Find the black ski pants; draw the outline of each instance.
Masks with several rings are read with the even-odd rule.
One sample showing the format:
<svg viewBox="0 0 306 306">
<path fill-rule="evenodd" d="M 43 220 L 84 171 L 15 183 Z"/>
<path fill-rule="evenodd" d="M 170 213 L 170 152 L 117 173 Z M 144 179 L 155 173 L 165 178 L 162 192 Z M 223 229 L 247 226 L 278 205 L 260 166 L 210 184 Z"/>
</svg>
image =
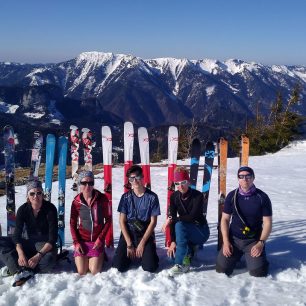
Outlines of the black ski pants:
<svg viewBox="0 0 306 306">
<path fill-rule="evenodd" d="M 6 265 L 11 273 L 14 274 L 22 268 L 18 264 L 18 254 L 16 250 L 16 246 L 15 245 L 10 237 L 0 237 L 0 261 L 2 261 L 4 265 Z M 45 254 L 41 259 L 35 269 L 35 272 L 40 272 L 45 273 L 50 271 L 54 266 L 56 262 L 57 251 L 55 247 L 51 251 Z M 23 250 L 25 254 L 28 259 L 34 256 L 44 246 L 45 242 L 37 242 L 35 243 L 29 240 L 23 239 L 21 243 Z"/>
<path fill-rule="evenodd" d="M 228 257 L 224 257 L 222 247 L 220 250 L 217 257 L 216 268 L 216 272 L 223 273 L 230 275 L 233 271 L 237 263 L 244 254 L 248 271 L 251 276 L 259 277 L 263 277 L 267 276 L 268 272 L 268 268 L 269 264 L 266 258 L 265 247 L 262 253 L 259 257 L 251 257 L 251 248 L 257 243 L 257 239 L 245 239 L 243 240 L 232 236 L 231 242 L 233 247 L 233 252 L 232 256 Z"/>
<path fill-rule="evenodd" d="M 144 270 L 150 272 L 155 272 L 158 267 L 159 259 L 156 250 L 156 245 L 154 236 L 151 236 L 147 241 L 145 245 L 143 254 L 141 260 L 141 265 Z M 127 255 L 127 245 L 123 235 L 121 233 L 118 245 L 113 260 L 112 266 L 116 268 L 121 272 L 126 272 L 129 268 L 131 263 L 131 259 Z M 134 246 L 137 247 L 142 237 L 134 237 Z"/>
</svg>

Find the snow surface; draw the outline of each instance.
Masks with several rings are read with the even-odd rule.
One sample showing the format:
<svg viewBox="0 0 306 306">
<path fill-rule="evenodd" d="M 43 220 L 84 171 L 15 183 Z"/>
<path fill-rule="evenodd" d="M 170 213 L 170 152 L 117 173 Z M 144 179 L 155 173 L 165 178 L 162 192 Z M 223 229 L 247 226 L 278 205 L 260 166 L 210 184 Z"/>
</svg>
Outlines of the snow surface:
<svg viewBox="0 0 306 306">
<path fill-rule="evenodd" d="M 152 188 L 159 196 L 162 214 L 159 218 L 156 231 L 158 251 L 160 258 L 160 267 L 157 273 L 149 273 L 136 266 L 126 273 L 120 273 L 111 267 L 110 261 L 106 263 L 102 273 L 95 276 L 89 274 L 81 277 L 76 274 L 74 265 L 62 261 L 52 274 L 38 275 L 20 288 L 11 288 L 11 278 L 0 279 L 0 305 L 63 305 L 67 306 L 78 305 L 219 305 L 306 305 L 306 214 L 305 205 L 306 191 L 305 184 L 306 162 L 306 142 L 299 142 L 288 147 L 277 153 L 259 157 L 251 157 L 249 163 L 255 170 L 256 177 L 255 184 L 269 194 L 273 205 L 273 231 L 266 246 L 270 265 L 270 275 L 266 278 L 253 278 L 247 273 L 243 263 L 231 277 L 215 273 L 215 266 L 217 235 L 217 170 L 213 171 L 212 181 L 208 209 L 208 219 L 211 231 L 211 235 L 203 250 L 199 251 L 190 272 L 175 278 L 168 278 L 166 270 L 172 266 L 167 260 L 164 245 L 164 237 L 160 230 L 165 217 L 167 180 L 167 168 L 154 166 L 151 171 L 152 179 Z M 123 168 L 113 168 L 113 203 L 115 244 L 118 242 L 119 232 L 117 206 L 123 190 Z M 238 158 L 228 159 L 227 193 L 237 186 L 236 172 L 238 167 Z M 70 205 L 72 199 L 71 180 L 67 180 L 66 189 L 66 224 L 68 225 Z M 0 197 L 0 218 L 4 233 L 6 228 L 5 197 Z M 17 207 L 25 201 L 25 186 L 18 186 L 16 196 Z M 96 187 L 101 190 L 103 185 L 102 173 L 96 176 Z M 67 245 L 71 251 L 71 238 L 68 226 L 65 233 Z M 52 201 L 56 203 L 57 182 L 54 182 Z M 113 250 L 107 250 L 110 260 L 113 256 Z M 202 170 L 199 178 L 198 190 L 202 179 Z M 178 162 L 188 164 L 188 160 Z"/>
<path fill-rule="evenodd" d="M 9 104 L 3 101 L 0 101 L 0 112 L 10 114 L 14 114 L 16 112 L 19 107 L 19 105 L 15 105 Z"/>
</svg>

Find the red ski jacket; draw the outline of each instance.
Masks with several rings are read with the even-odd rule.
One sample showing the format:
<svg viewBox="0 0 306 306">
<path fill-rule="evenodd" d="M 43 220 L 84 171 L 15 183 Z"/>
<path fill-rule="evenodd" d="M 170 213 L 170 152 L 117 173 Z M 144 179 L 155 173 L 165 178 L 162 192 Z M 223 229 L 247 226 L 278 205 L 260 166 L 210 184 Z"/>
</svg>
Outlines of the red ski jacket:
<svg viewBox="0 0 306 306">
<path fill-rule="evenodd" d="M 98 238 L 104 246 L 105 238 L 106 234 L 110 227 L 111 221 L 111 215 L 108 209 L 108 200 L 106 196 L 97 190 L 93 190 L 94 194 L 90 204 L 86 203 L 81 193 L 76 196 L 72 202 L 70 220 L 70 229 L 73 241 L 74 244 L 82 242 L 95 242 Z"/>
</svg>

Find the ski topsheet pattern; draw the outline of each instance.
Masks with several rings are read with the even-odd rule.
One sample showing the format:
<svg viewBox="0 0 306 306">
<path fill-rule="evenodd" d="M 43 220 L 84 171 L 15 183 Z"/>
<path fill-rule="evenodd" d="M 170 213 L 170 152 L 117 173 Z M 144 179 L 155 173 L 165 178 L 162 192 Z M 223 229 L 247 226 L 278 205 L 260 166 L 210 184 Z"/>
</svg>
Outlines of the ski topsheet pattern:
<svg viewBox="0 0 306 306">
<path fill-rule="evenodd" d="M 108 199 L 108 203 L 109 215 L 112 216 L 112 136 L 110 127 L 106 126 L 102 126 L 101 132 L 102 134 L 102 145 L 103 159 L 104 181 L 104 192 Z M 107 247 L 113 247 L 114 245 L 113 228 L 113 222 L 111 222 L 111 225 L 106 235 L 105 242 Z"/>
<path fill-rule="evenodd" d="M 199 140 L 200 139 L 194 138 L 191 145 L 191 150 L 190 177 L 190 186 L 192 189 L 196 189 L 198 173 L 200 156 L 201 154 L 201 144 Z"/>
<path fill-rule="evenodd" d="M 173 126 L 169 126 L 168 137 L 168 182 L 167 205 L 166 214 L 168 215 L 169 208 L 170 204 L 170 198 L 172 194 L 175 190 L 174 179 L 174 173 L 177 163 L 178 141 L 178 131 L 177 127 Z M 165 246 L 169 248 L 171 241 L 170 230 L 169 225 L 166 229 Z"/>
<path fill-rule="evenodd" d="M 205 215 L 207 214 L 207 210 L 209 194 L 210 188 L 213 165 L 215 153 L 215 147 L 213 143 L 214 142 L 208 141 L 206 144 L 204 154 L 205 158 L 204 167 L 204 171 L 202 188 L 203 198 L 203 214 Z"/>
<path fill-rule="evenodd" d="M 58 225 L 59 241 L 59 245 L 64 245 L 65 243 L 65 197 L 66 169 L 67 157 L 68 141 L 66 137 L 65 136 L 61 136 L 58 140 L 58 154 L 59 158 L 58 167 Z"/>
<path fill-rule="evenodd" d="M 14 158 L 15 150 L 15 144 L 14 131 L 11 126 L 5 126 L 3 130 L 4 151 L 5 161 L 5 174 L 6 190 L 6 194 L 7 202 L 6 200 L 7 220 L 7 236 L 12 236 L 16 227 L 15 204 L 15 156 Z"/>
<path fill-rule="evenodd" d="M 30 171 L 29 180 L 38 180 L 39 174 L 39 169 L 41 161 L 43 145 L 43 136 L 41 132 L 37 131 L 35 131 L 34 134 L 33 149 L 32 147 L 31 162 Z"/>
<path fill-rule="evenodd" d="M 79 165 L 79 142 L 80 144 L 79 130 L 77 126 L 71 124 L 70 129 L 70 143 L 71 163 L 71 175 L 73 182 L 72 189 L 77 192 L 78 190 L 78 186 L 77 182 L 78 178 L 78 174 L 77 173 Z"/>
<path fill-rule="evenodd" d="M 92 139 L 93 135 L 91 130 L 87 128 L 82 128 L 82 141 L 84 153 L 84 170 L 87 170 L 92 171 L 92 149 L 95 145 L 95 144 Z"/>
<path fill-rule="evenodd" d="M 134 128 L 132 123 L 130 122 L 125 122 L 124 125 L 124 192 L 126 192 L 130 189 L 130 185 L 126 176 L 127 171 L 133 164 L 133 157 L 134 137 Z"/>
<path fill-rule="evenodd" d="M 56 139 L 54 135 L 52 134 L 48 134 L 46 138 L 46 155 L 45 176 L 45 193 L 44 191 L 45 200 L 50 201 L 51 201 L 52 183 L 53 179 L 53 175 L 54 159 L 55 153 Z"/>
<path fill-rule="evenodd" d="M 218 245 L 217 247 L 219 251 L 223 243 L 221 230 L 220 226 L 223 209 L 226 196 L 226 184 L 227 164 L 227 160 L 228 142 L 225 138 L 221 137 L 218 141 L 218 192 L 219 196 L 218 205 Z"/>
<path fill-rule="evenodd" d="M 151 189 L 151 183 L 150 168 L 149 147 L 149 139 L 147 129 L 144 127 L 140 127 L 138 130 L 138 137 L 140 154 L 141 162 L 143 173 L 144 179 L 143 177 L 144 185 L 145 187 Z"/>
</svg>

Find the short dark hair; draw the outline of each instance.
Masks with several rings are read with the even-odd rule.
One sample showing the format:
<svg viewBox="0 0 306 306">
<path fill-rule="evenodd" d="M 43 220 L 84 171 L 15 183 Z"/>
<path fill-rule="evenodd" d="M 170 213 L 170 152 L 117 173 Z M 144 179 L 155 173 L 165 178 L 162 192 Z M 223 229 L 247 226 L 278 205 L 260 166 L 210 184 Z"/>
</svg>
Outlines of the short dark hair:
<svg viewBox="0 0 306 306">
<path fill-rule="evenodd" d="M 126 177 L 128 177 L 133 173 L 135 173 L 137 177 L 138 176 L 142 176 L 143 174 L 142 168 L 138 165 L 134 165 L 132 166 L 128 169 L 126 173 Z"/>
</svg>

